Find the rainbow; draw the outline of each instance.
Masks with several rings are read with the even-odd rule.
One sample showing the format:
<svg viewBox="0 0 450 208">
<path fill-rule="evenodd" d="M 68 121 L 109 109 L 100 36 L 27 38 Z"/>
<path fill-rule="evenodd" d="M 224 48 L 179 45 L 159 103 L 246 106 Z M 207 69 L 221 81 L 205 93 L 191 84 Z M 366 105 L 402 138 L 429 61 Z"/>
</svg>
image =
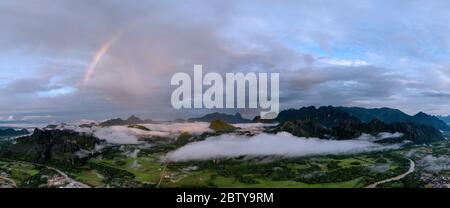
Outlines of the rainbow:
<svg viewBox="0 0 450 208">
<path fill-rule="evenodd" d="M 115 41 L 108 41 L 100 47 L 100 48 L 95 54 L 87 68 L 83 79 L 82 85 L 86 85 L 90 80 L 94 72 L 96 67 L 102 58 L 107 52 L 111 46 L 112 46 Z"/>
<path fill-rule="evenodd" d="M 137 21 L 132 24 L 131 24 L 123 30 L 117 33 L 100 47 L 95 53 L 85 71 L 83 79 L 80 86 L 84 86 L 88 84 L 92 77 L 95 71 L 96 67 L 104 56 L 113 45 L 124 35 L 134 27 L 142 23 L 146 19 L 144 18 Z"/>
</svg>

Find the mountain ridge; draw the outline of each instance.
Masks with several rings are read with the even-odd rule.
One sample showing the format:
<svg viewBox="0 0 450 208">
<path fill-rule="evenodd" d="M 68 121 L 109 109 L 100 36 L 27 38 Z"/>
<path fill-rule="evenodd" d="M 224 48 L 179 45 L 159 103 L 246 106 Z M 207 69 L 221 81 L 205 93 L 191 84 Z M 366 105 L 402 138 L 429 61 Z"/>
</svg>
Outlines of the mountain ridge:
<svg viewBox="0 0 450 208">
<path fill-rule="evenodd" d="M 450 127 L 444 122 L 437 117 L 420 112 L 412 116 L 405 113 L 397 109 L 389 108 L 385 107 L 381 108 L 346 107 L 323 106 L 317 107 L 314 106 L 310 106 L 306 107 L 302 107 L 298 109 L 290 109 L 281 111 L 273 121 L 281 122 L 299 120 L 314 120 L 327 127 L 333 127 L 344 121 L 350 120 L 357 121 L 361 121 L 367 123 L 375 119 L 379 119 L 379 120 L 389 124 L 401 122 L 404 122 L 431 126 L 442 131 L 450 131 Z"/>
<path fill-rule="evenodd" d="M 389 108 L 385 107 L 381 108 L 373 108 L 351 107 L 336 107 L 358 118 L 364 122 L 368 122 L 374 119 L 378 119 L 382 121 L 387 123 L 404 122 L 409 122 L 419 124 L 432 126 L 437 129 L 444 131 L 450 131 L 450 127 L 444 122 L 435 116 L 420 112 L 412 116 L 405 113 L 397 109 Z"/>
<path fill-rule="evenodd" d="M 213 113 L 205 114 L 205 115 L 201 117 L 191 118 L 187 119 L 188 122 L 210 122 L 216 120 L 221 120 L 225 122 L 233 124 L 240 123 L 249 123 L 253 122 L 249 119 L 244 119 L 240 113 L 233 114 L 235 115 L 229 114 L 227 114 L 215 112 Z"/>
<path fill-rule="evenodd" d="M 156 123 L 156 122 L 150 119 L 143 120 L 138 117 L 134 115 L 133 115 L 128 118 L 124 120 L 120 118 L 110 119 L 102 122 L 98 124 L 98 126 L 103 127 L 116 126 L 127 125 L 146 124 L 151 124 Z"/>
<path fill-rule="evenodd" d="M 0 137 L 6 137 L 15 136 L 19 136 L 29 134 L 29 131 L 26 129 L 15 130 L 14 128 L 2 128 L 4 129 L 0 129 Z"/>
<path fill-rule="evenodd" d="M 76 153 L 80 151 L 93 151 L 97 145 L 103 141 L 93 136 L 71 130 L 43 130 L 36 128 L 32 135 L 19 138 L 5 145 L 7 146 L 0 149 L 0 156 L 7 158 L 13 158 L 13 159 L 40 163 L 44 164 L 49 163 L 53 163 L 65 165 L 72 164 L 79 159 Z"/>
<path fill-rule="evenodd" d="M 404 122 L 397 122 L 388 124 L 376 119 L 375 119 L 368 123 L 357 121 L 347 120 L 334 127 L 328 128 L 314 121 L 308 120 L 287 121 L 280 124 L 273 130 L 276 132 L 281 131 L 285 131 L 299 137 L 315 137 L 323 139 L 349 140 L 357 138 L 364 134 L 368 134 L 376 137 L 381 133 L 388 133 L 394 135 L 400 133 L 402 134 L 395 137 L 390 137 L 384 138 L 377 142 L 401 142 L 408 140 L 418 144 L 427 143 L 443 140 L 444 138 L 438 130 L 430 126 Z"/>
</svg>

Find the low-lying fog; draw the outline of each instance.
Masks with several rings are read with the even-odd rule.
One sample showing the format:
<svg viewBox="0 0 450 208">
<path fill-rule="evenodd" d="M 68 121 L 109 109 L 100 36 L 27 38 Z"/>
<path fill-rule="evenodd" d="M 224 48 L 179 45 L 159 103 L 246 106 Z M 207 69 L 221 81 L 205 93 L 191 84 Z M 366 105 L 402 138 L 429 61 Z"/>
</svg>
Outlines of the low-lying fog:
<svg viewBox="0 0 450 208">
<path fill-rule="evenodd" d="M 196 122 L 194 123 L 174 123 L 152 124 L 140 124 L 143 126 L 151 130 L 149 131 L 134 128 L 130 128 L 126 126 L 114 126 L 101 128 L 99 127 L 85 128 L 81 128 L 77 126 L 67 126 L 63 128 L 67 129 L 71 129 L 79 132 L 90 133 L 99 138 L 105 140 L 110 143 L 117 144 L 139 144 L 144 142 L 138 138 L 147 137 L 162 137 L 175 138 L 184 131 L 193 135 L 198 135 L 204 132 L 210 132 L 213 130 L 209 129 L 209 123 L 203 122 Z"/>
<path fill-rule="evenodd" d="M 316 155 L 339 154 L 349 154 L 383 150 L 399 148 L 401 144 L 383 145 L 375 143 L 364 134 L 364 138 L 359 138 L 352 140 L 327 140 L 316 138 L 310 138 L 298 137 L 286 132 L 281 132 L 276 134 L 271 134 L 263 133 L 250 137 L 227 134 L 209 138 L 203 141 L 195 142 L 186 145 L 174 151 L 167 154 L 165 159 L 172 161 L 203 160 L 208 159 L 247 156 L 273 155 L 289 157 Z"/>
<path fill-rule="evenodd" d="M 241 129 L 237 131 L 249 131 L 256 135 L 254 136 L 237 135 L 232 133 L 208 138 L 202 141 L 190 143 L 174 151 L 167 154 L 164 159 L 172 161 L 202 160 L 243 156 L 261 156 L 270 155 L 291 157 L 300 156 L 334 154 L 348 154 L 384 150 L 398 148 L 401 144 L 382 145 L 374 142 L 380 139 L 400 137 L 402 134 L 396 133 L 392 134 L 388 133 L 381 133 L 376 136 L 364 134 L 358 138 L 350 140 L 328 140 L 316 138 L 305 138 L 297 137 L 285 132 L 274 134 L 262 133 L 264 127 L 269 126 L 274 124 L 251 123 L 249 124 L 235 124 Z M 115 126 L 103 128 L 98 127 L 86 128 L 81 128 L 77 126 L 69 126 L 63 127 L 81 132 L 91 133 L 97 137 L 113 144 L 137 144 L 146 143 L 139 138 L 146 137 L 156 137 L 176 138 L 181 132 L 187 132 L 194 135 L 198 135 L 204 132 L 212 132 L 209 128 L 209 123 L 203 122 L 197 122 L 193 123 L 174 123 L 152 124 L 141 124 L 151 130 L 147 131 L 123 126 Z"/>
<path fill-rule="evenodd" d="M 436 157 L 431 155 L 427 155 L 419 161 L 419 165 L 423 167 L 426 170 L 432 172 L 438 172 L 443 171 L 450 170 L 450 156 L 438 156 Z"/>
</svg>

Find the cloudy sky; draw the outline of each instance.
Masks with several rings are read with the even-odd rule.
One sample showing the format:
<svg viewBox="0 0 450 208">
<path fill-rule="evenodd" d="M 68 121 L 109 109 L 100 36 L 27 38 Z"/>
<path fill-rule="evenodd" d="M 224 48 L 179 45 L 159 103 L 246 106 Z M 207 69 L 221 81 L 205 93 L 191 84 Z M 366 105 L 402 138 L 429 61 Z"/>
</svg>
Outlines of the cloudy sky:
<svg viewBox="0 0 450 208">
<path fill-rule="evenodd" d="M 97 119 L 134 114 L 157 119 L 183 117 L 205 113 L 201 110 L 173 110 L 170 104 L 170 96 L 173 89 L 170 85 L 170 78 L 174 73 L 182 71 L 192 73 L 194 64 L 204 64 L 204 72 L 280 72 L 281 109 L 308 105 L 332 105 L 398 108 L 411 114 L 421 111 L 434 114 L 450 114 L 450 24 L 450 2 L 445 0 L 439 1 L 389 0 L 319 1 L 315 0 L 279 1 L 163 1 L 141 0 L 132 1 L 98 0 L 1 0 L 0 8 L 0 120 L 52 120 Z"/>
</svg>

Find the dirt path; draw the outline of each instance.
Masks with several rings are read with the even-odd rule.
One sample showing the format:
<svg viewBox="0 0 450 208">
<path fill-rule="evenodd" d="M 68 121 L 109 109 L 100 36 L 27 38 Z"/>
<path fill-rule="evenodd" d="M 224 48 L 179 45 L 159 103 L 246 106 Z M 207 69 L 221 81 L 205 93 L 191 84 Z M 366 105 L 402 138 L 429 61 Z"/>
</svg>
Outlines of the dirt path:
<svg viewBox="0 0 450 208">
<path fill-rule="evenodd" d="M 374 183 L 366 187 L 367 188 L 376 188 L 378 185 L 383 184 L 388 182 L 400 180 L 411 173 L 415 170 L 415 162 L 408 158 L 405 159 L 408 159 L 410 162 L 410 166 L 408 171 L 400 175 L 393 177 L 380 181 Z"/>
</svg>

